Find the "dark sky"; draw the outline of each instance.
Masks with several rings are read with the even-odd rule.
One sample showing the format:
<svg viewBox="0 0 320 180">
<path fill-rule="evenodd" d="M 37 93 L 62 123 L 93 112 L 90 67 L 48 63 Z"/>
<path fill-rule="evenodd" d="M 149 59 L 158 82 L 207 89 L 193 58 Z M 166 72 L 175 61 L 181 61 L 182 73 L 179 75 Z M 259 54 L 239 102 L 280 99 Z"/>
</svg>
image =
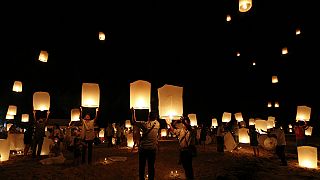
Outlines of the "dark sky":
<svg viewBox="0 0 320 180">
<path fill-rule="evenodd" d="M 281 120 L 286 122 L 294 120 L 297 105 L 310 105 L 313 109 L 313 119 L 318 119 L 319 101 L 317 54 L 319 32 L 317 16 L 311 3 L 304 4 L 300 1 L 282 0 L 273 4 L 269 1 L 254 0 L 252 9 L 246 13 L 239 13 L 237 0 L 224 0 L 212 3 L 197 1 L 191 2 L 151 1 L 125 2 L 111 1 L 104 4 L 62 4 L 44 3 L 28 7 L 24 4 L 15 4 L 4 7 L 1 38 L 2 45 L 0 96 L 0 119 L 3 119 L 9 104 L 18 104 L 18 114 L 31 112 L 33 92 L 40 90 L 49 92 L 51 96 L 51 109 L 53 118 L 69 118 L 70 109 L 80 106 L 81 82 L 96 82 L 100 84 L 101 92 L 101 114 L 100 123 L 115 121 L 122 121 L 129 118 L 129 83 L 139 79 L 151 81 L 153 94 L 152 105 L 157 108 L 157 89 L 165 84 L 184 86 L 184 113 L 197 113 L 200 121 L 204 122 L 214 117 L 221 118 L 223 111 L 235 113 L 242 111 L 245 118 L 258 116 L 264 118 L 271 114 L 277 115 Z M 13 80 L 22 80 L 24 90 L 22 94 L 16 94 L 11 91 Z M 281 108 L 275 111 L 265 108 L 268 100 L 279 101 Z M 37 60 L 40 50 L 46 50 L 49 54 L 48 63 L 43 63 Z M 98 40 L 98 31 L 103 31 L 107 36 L 104 42 Z M 279 84 L 271 84 L 271 75 L 278 75 Z M 281 55 L 281 49 L 288 46 L 289 54 L 285 56 Z M 227 13 L 233 17 L 231 22 L 225 22 Z M 301 28 L 301 36 L 295 35 L 295 28 Z M 241 53 L 240 57 L 235 56 L 237 51 Z M 253 60 L 258 65 L 252 66 Z"/>
</svg>

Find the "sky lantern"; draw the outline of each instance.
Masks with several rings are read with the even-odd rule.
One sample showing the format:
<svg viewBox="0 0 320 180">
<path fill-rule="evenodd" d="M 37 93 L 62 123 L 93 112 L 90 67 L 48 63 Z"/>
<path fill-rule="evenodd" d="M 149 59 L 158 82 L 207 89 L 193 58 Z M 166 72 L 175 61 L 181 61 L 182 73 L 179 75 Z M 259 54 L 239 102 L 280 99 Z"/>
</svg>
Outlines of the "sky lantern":
<svg viewBox="0 0 320 180">
<path fill-rule="evenodd" d="M 46 51 L 41 50 L 40 53 L 39 57 L 39 61 L 43 62 L 47 62 L 48 58 L 48 52 Z"/>
<path fill-rule="evenodd" d="M 130 128 L 131 126 L 131 121 L 130 120 L 126 120 L 125 123 L 125 128 Z"/>
<path fill-rule="evenodd" d="M 317 155 L 317 147 L 307 146 L 299 146 L 297 147 L 298 153 L 298 158 L 299 166 L 309 168 L 317 168 L 317 160 L 318 162 Z"/>
<path fill-rule="evenodd" d="M 282 53 L 283 55 L 288 54 L 288 51 L 287 47 L 283 47 L 285 48 L 282 48 Z"/>
<path fill-rule="evenodd" d="M 241 112 L 237 112 L 239 113 L 235 113 L 235 119 L 239 122 L 243 121 L 243 117 Z"/>
<path fill-rule="evenodd" d="M 164 119 L 167 117 L 171 119 L 180 119 L 180 118 L 183 114 L 183 87 L 175 86 L 166 84 L 162 87 L 158 89 L 159 107 L 159 111 L 160 117 Z"/>
<path fill-rule="evenodd" d="M 99 107 L 100 99 L 100 93 L 99 84 L 93 83 L 82 83 L 82 94 L 81 103 L 82 107 L 91 107 L 89 108 L 95 107 Z"/>
<path fill-rule="evenodd" d="M 71 121 L 80 121 L 80 109 L 76 108 L 75 108 L 71 110 Z"/>
<path fill-rule="evenodd" d="M 275 117 L 271 116 L 268 117 L 268 121 L 267 125 L 269 129 L 269 126 L 272 126 L 270 128 L 276 127 L 275 126 Z"/>
<path fill-rule="evenodd" d="M 311 112 L 311 108 L 306 106 L 297 106 L 296 122 L 297 121 L 309 121 L 310 119 Z"/>
<path fill-rule="evenodd" d="M 279 102 L 277 100 L 274 105 L 275 108 L 279 108 Z"/>
<path fill-rule="evenodd" d="M 267 107 L 272 107 L 272 103 L 270 102 L 268 102 Z"/>
<path fill-rule="evenodd" d="M 250 143 L 250 138 L 248 134 L 249 130 L 248 128 L 240 128 L 239 131 L 239 142 L 242 143 Z"/>
<path fill-rule="evenodd" d="M 308 129 L 305 130 L 305 135 L 307 136 L 311 136 L 312 134 L 313 127 L 311 126 L 309 126 Z"/>
<path fill-rule="evenodd" d="M 250 118 L 249 121 L 249 127 L 251 125 L 255 125 L 255 122 L 254 118 Z"/>
<path fill-rule="evenodd" d="M 197 121 L 196 114 L 188 114 L 188 116 L 190 120 L 190 125 L 193 126 L 197 126 Z"/>
<path fill-rule="evenodd" d="M 151 83 L 142 80 L 138 80 L 130 84 L 130 108 L 139 109 L 149 109 L 150 111 L 150 106 L 151 88 Z"/>
<path fill-rule="evenodd" d="M 252 62 L 252 65 L 255 66 L 256 64 L 256 62 Z"/>
<path fill-rule="evenodd" d="M 105 40 L 105 36 L 104 32 L 99 32 L 99 39 L 100 41 L 104 41 Z"/>
<path fill-rule="evenodd" d="M 261 131 L 262 128 L 263 131 L 267 131 L 268 127 L 267 129 L 267 121 L 266 120 L 258 119 L 259 120 L 255 120 L 255 127 L 258 131 L 260 134 L 266 134 L 266 133 Z"/>
<path fill-rule="evenodd" d="M 301 33 L 301 31 L 298 27 L 295 32 L 296 35 L 300 35 Z"/>
<path fill-rule="evenodd" d="M 13 88 L 11 89 L 15 92 L 22 92 L 22 82 L 20 81 L 14 81 Z"/>
<path fill-rule="evenodd" d="M 36 110 L 44 111 L 45 110 L 49 110 L 50 108 L 50 96 L 48 92 L 35 92 L 33 95 L 33 109 Z"/>
<path fill-rule="evenodd" d="M 29 122 L 29 114 L 22 114 L 21 118 L 21 122 Z"/>
<path fill-rule="evenodd" d="M 167 130 L 165 129 L 161 129 L 161 137 L 166 137 L 167 135 Z"/>
<path fill-rule="evenodd" d="M 218 122 L 216 118 L 213 118 L 212 121 L 212 125 L 214 128 L 218 126 Z"/>
<path fill-rule="evenodd" d="M 278 77 L 276 76 L 272 76 L 272 83 L 278 83 Z"/>
<path fill-rule="evenodd" d="M 227 122 L 231 121 L 231 116 L 232 114 L 228 112 L 224 112 L 222 118 L 222 122 Z"/>
<path fill-rule="evenodd" d="M 229 15 L 227 15 L 226 20 L 228 22 L 232 21 L 231 20 L 231 16 Z"/>
<path fill-rule="evenodd" d="M 252 0 L 239 0 L 239 11 L 242 12 L 246 12 L 250 10 L 252 6 Z"/>
<path fill-rule="evenodd" d="M 14 115 L 10 115 L 6 114 L 6 118 L 7 120 L 11 120 L 14 119 Z"/>
<path fill-rule="evenodd" d="M 16 115 L 17 111 L 17 106 L 13 105 L 9 105 L 7 113 L 7 115 Z"/>
<path fill-rule="evenodd" d="M 9 160 L 10 152 L 10 144 L 8 139 L 0 139 L 0 162 L 4 161 L 8 161 Z"/>
<path fill-rule="evenodd" d="M 237 56 L 239 57 L 240 56 L 240 52 L 237 52 L 236 55 Z"/>
<path fill-rule="evenodd" d="M 105 132 L 104 128 L 100 128 L 99 134 L 99 138 L 104 138 L 105 134 Z"/>
</svg>

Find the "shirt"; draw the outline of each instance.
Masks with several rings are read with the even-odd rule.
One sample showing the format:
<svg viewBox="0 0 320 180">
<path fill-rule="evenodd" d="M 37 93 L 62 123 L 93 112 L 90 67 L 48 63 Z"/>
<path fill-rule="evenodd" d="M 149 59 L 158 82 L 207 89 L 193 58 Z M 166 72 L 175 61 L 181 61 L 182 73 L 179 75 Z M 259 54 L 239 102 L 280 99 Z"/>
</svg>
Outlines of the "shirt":
<svg viewBox="0 0 320 180">
<path fill-rule="evenodd" d="M 95 138 L 94 127 L 94 120 L 83 120 L 82 136 L 83 139 L 86 140 L 93 140 Z"/>
<path fill-rule="evenodd" d="M 158 140 L 158 132 L 160 127 L 160 123 L 156 120 L 152 121 L 142 122 L 136 122 L 137 127 L 141 128 L 143 131 L 144 134 L 150 130 L 154 124 L 154 128 L 145 136 L 146 135 L 142 135 L 141 141 L 140 144 L 140 148 L 145 149 L 151 150 L 157 148 Z"/>
<path fill-rule="evenodd" d="M 286 145 L 286 143 L 284 131 L 279 128 L 274 129 L 271 133 L 271 134 L 275 134 L 277 138 L 277 145 Z"/>
<path fill-rule="evenodd" d="M 40 139 L 45 137 L 45 129 L 46 123 L 43 121 L 37 121 L 35 124 L 35 136 L 34 136 L 36 139 Z"/>
<path fill-rule="evenodd" d="M 174 129 L 173 132 L 178 138 L 179 142 L 179 148 L 181 149 L 186 148 L 190 145 L 191 141 L 191 136 L 190 138 L 191 132 L 183 128 L 178 128 L 180 129 Z"/>
</svg>

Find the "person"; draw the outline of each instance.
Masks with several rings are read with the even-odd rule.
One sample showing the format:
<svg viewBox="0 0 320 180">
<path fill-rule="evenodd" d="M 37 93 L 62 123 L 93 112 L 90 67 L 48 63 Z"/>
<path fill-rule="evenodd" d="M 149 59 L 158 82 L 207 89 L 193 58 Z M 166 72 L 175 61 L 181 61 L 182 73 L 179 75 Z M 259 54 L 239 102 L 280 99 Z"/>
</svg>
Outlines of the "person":
<svg viewBox="0 0 320 180">
<path fill-rule="evenodd" d="M 121 142 L 122 128 L 121 130 L 120 126 L 118 122 L 116 125 L 116 134 L 115 132 L 116 140 L 116 147 L 119 148 L 121 143 Z"/>
<path fill-rule="evenodd" d="M 73 146 L 74 150 L 73 148 L 74 158 L 74 165 L 76 165 L 76 166 L 81 164 L 81 154 L 82 148 L 85 148 L 85 144 L 83 143 L 81 139 L 81 135 L 79 131 L 80 130 L 75 130 L 75 137 L 73 139 L 73 143 L 72 141 Z"/>
<path fill-rule="evenodd" d="M 287 166 L 287 162 L 285 154 L 285 149 L 286 143 L 285 134 L 283 130 L 281 129 L 279 124 L 276 124 L 274 129 L 271 132 L 270 130 L 270 135 L 272 135 L 276 137 L 277 141 L 276 149 L 276 153 L 279 158 L 281 161 L 281 165 L 283 166 Z"/>
<path fill-rule="evenodd" d="M 45 118 L 41 117 L 38 119 L 36 116 L 36 110 L 34 110 L 33 113 L 35 125 L 35 128 L 33 142 L 32 153 L 32 157 L 35 158 L 37 157 L 40 158 L 42 147 L 45 135 L 45 128 L 47 125 L 50 112 L 48 109 L 47 114 Z"/>
<path fill-rule="evenodd" d="M 140 132 L 140 128 L 139 128 L 135 125 L 133 125 L 132 128 L 133 138 L 134 144 L 132 150 L 133 151 L 135 147 L 139 147 L 140 146 L 139 144 L 141 136 Z"/>
<path fill-rule="evenodd" d="M 259 156 L 258 140 L 258 136 L 259 134 L 256 130 L 254 126 L 250 126 L 249 129 L 248 136 L 249 134 L 250 141 L 250 145 L 253 149 L 254 156 Z"/>
<path fill-rule="evenodd" d="M 150 180 L 154 180 L 155 174 L 155 169 L 154 165 L 155 165 L 156 152 L 158 144 L 158 133 L 160 128 L 160 124 L 158 120 L 158 116 L 156 112 L 153 111 L 149 112 L 148 118 L 147 122 L 137 122 L 135 114 L 135 110 L 132 108 L 133 117 L 132 120 L 132 124 L 135 125 L 142 130 L 143 133 L 141 139 L 140 137 L 139 150 L 139 178 L 140 180 L 144 180 L 145 178 L 145 170 L 146 162 L 148 162 L 148 179 Z"/>
<path fill-rule="evenodd" d="M 24 155 L 28 155 L 28 153 L 32 143 L 33 134 L 34 132 L 34 128 L 30 122 L 27 127 L 25 132 L 24 133 L 24 144 L 25 146 L 24 151 Z"/>
<path fill-rule="evenodd" d="M 224 134 L 225 136 L 224 124 L 222 123 L 218 126 L 217 131 L 217 136 L 216 134 L 217 142 L 217 152 L 224 152 Z"/>
<path fill-rule="evenodd" d="M 239 142 L 239 126 L 237 121 L 236 119 L 233 123 L 232 131 L 233 133 L 232 132 L 235 141 L 237 144 L 238 146 Z"/>
<path fill-rule="evenodd" d="M 110 122 L 107 126 L 106 131 L 107 143 L 107 147 L 112 147 L 113 146 L 112 142 L 112 138 L 114 134 L 114 128 L 113 128 L 111 123 Z"/>
<path fill-rule="evenodd" d="M 176 125 L 175 129 L 171 124 L 170 121 L 172 120 L 166 118 L 166 122 L 169 127 L 169 131 L 172 132 L 178 137 L 179 143 L 180 161 L 184 169 L 185 175 L 187 180 L 195 179 L 194 178 L 194 176 L 192 164 L 192 153 L 189 148 L 190 145 L 195 145 L 195 136 L 191 126 L 190 125 L 190 119 L 187 117 L 183 118 L 183 116 L 180 120 L 182 124 L 182 126 L 177 127 Z"/>
<path fill-rule="evenodd" d="M 57 142 L 57 146 L 58 146 L 61 151 L 63 146 L 61 145 L 64 141 L 64 134 L 59 125 L 59 124 L 56 123 L 54 128 L 53 131 L 53 140 L 55 140 L 56 138 Z"/>
<path fill-rule="evenodd" d="M 203 147 L 204 151 L 205 150 L 205 146 L 206 142 L 207 131 L 206 127 L 202 124 L 201 126 L 200 137 L 200 143 Z"/>
<path fill-rule="evenodd" d="M 83 115 L 83 110 L 81 106 L 80 108 L 81 120 L 83 125 L 82 128 L 82 139 L 86 145 L 87 148 L 82 148 L 82 163 L 84 164 L 86 161 L 86 153 L 88 148 L 87 161 L 88 159 L 88 164 L 92 164 L 92 153 L 93 141 L 95 137 L 94 126 L 94 125 L 96 122 L 98 115 L 99 108 L 96 108 L 95 118 L 91 119 L 90 113 L 87 113 L 83 119 L 82 113 Z"/>
<path fill-rule="evenodd" d="M 294 127 L 294 130 L 296 138 L 296 144 L 297 146 L 301 146 L 305 145 L 305 130 L 308 129 L 309 126 L 306 125 L 305 121 L 298 121 Z"/>
</svg>

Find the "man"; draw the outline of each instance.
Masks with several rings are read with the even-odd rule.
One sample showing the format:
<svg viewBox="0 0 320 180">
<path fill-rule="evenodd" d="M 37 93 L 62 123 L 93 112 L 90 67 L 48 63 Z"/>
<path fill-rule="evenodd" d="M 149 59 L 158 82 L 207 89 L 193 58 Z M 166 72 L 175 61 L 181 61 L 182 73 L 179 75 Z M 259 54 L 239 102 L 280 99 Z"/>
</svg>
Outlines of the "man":
<svg viewBox="0 0 320 180">
<path fill-rule="evenodd" d="M 283 130 L 281 129 L 279 124 L 276 124 L 275 128 L 269 133 L 272 135 L 276 136 L 277 142 L 276 149 L 276 153 L 280 159 L 281 161 L 281 165 L 286 166 L 287 166 L 287 163 L 285 155 L 285 149 L 286 143 L 285 134 Z"/>
<path fill-rule="evenodd" d="M 50 112 L 48 109 L 47 114 L 45 118 L 41 117 L 42 118 L 37 119 L 36 115 L 36 111 L 34 109 L 33 114 L 35 122 L 35 129 L 33 141 L 32 152 L 32 157 L 35 158 L 37 157 L 40 158 L 42 147 L 45 135 L 45 128 L 47 125 L 48 119 Z"/>
<path fill-rule="evenodd" d="M 133 123 L 131 124 L 135 125 L 142 130 L 143 133 L 139 144 L 139 178 L 140 180 L 144 180 L 145 178 L 145 169 L 146 161 L 148 161 L 148 179 L 150 180 L 154 180 L 155 172 L 154 164 L 155 164 L 156 151 L 158 143 L 158 134 L 160 126 L 160 124 L 157 120 L 158 116 L 155 112 L 151 111 L 149 114 L 147 122 L 138 122 L 137 123 L 134 109 L 132 107 L 133 113 Z"/>
</svg>

